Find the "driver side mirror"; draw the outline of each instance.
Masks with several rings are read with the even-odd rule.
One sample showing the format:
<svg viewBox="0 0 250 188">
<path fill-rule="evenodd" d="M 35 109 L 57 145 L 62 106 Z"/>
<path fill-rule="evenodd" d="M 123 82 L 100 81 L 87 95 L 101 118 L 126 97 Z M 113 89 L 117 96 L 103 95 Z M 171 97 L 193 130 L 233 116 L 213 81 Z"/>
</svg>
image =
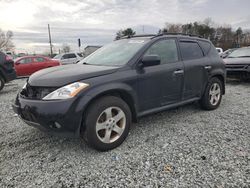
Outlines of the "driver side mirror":
<svg viewBox="0 0 250 188">
<path fill-rule="evenodd" d="M 143 66 L 145 67 L 159 65 L 161 62 L 160 57 L 157 55 L 146 55 L 145 57 L 144 55 L 141 61 Z"/>
<path fill-rule="evenodd" d="M 21 63 L 19 62 L 15 62 L 15 65 L 19 65 Z"/>
</svg>

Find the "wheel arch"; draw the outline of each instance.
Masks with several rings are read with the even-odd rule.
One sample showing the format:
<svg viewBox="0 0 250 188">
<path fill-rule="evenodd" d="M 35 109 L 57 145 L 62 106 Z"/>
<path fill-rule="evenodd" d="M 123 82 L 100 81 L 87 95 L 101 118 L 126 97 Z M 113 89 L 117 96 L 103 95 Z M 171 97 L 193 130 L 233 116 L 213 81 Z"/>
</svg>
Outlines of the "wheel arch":
<svg viewBox="0 0 250 188">
<path fill-rule="evenodd" d="M 225 92 L 225 77 L 221 74 L 214 74 L 216 75 L 212 75 L 210 78 L 210 79 L 214 78 L 218 78 L 222 83 L 222 91 L 223 89 L 222 93 L 224 96 Z"/>
<path fill-rule="evenodd" d="M 120 98 L 125 102 L 126 102 L 129 107 L 131 111 L 132 119 L 133 122 L 137 122 L 137 100 L 134 93 L 130 89 L 132 88 L 124 87 L 109 87 L 105 89 L 95 89 L 95 90 L 90 92 L 91 95 L 86 94 L 88 97 L 87 101 L 82 110 L 83 111 L 82 122 L 79 128 L 79 132 L 81 135 L 81 132 L 85 130 L 84 121 L 86 117 L 85 118 L 85 113 L 87 109 L 88 109 L 93 102 L 102 97 L 107 96 L 115 96 Z M 83 96 L 81 100 L 86 100 L 85 99 L 85 96 L 84 98 Z M 80 101 L 80 105 L 78 107 L 79 109 L 81 105 L 81 101 Z"/>
</svg>

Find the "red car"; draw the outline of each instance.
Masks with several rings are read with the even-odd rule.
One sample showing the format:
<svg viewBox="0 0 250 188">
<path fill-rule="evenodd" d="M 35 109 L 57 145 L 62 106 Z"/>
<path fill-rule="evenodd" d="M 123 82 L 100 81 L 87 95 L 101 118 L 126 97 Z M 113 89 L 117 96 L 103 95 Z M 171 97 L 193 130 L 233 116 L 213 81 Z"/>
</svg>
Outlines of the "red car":
<svg viewBox="0 0 250 188">
<path fill-rule="evenodd" d="M 47 57 L 41 56 L 24 56 L 26 57 L 22 57 L 16 60 L 14 65 L 16 70 L 17 76 L 27 76 L 32 74 L 37 71 L 42 69 L 60 65 L 60 62 L 56 60 L 53 60 Z"/>
</svg>

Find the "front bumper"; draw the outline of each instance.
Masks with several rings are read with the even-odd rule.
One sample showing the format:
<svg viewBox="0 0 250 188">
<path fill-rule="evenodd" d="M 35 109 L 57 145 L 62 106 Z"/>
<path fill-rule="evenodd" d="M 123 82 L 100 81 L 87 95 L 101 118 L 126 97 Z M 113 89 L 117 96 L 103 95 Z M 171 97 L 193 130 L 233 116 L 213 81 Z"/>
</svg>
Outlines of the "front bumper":
<svg viewBox="0 0 250 188">
<path fill-rule="evenodd" d="M 77 108 L 78 104 L 78 100 L 76 99 L 60 100 L 50 101 L 34 100 L 22 98 L 18 93 L 15 103 L 12 106 L 14 111 L 25 123 L 29 125 L 37 128 L 44 131 L 67 136 L 74 137 L 78 137 L 80 132 L 81 123 L 82 123 L 83 112 L 81 109 Z"/>
<path fill-rule="evenodd" d="M 226 66 L 227 77 L 228 76 L 231 77 L 229 76 L 249 77 L 250 79 L 250 65 L 240 65 L 236 66 Z"/>
</svg>

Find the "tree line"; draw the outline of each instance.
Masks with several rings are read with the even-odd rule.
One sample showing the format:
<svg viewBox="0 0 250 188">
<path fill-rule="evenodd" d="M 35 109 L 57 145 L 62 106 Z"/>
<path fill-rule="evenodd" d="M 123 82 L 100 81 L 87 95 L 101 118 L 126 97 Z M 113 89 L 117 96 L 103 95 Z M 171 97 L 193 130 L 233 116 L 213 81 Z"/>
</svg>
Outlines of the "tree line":
<svg viewBox="0 0 250 188">
<path fill-rule="evenodd" d="M 250 46 L 250 32 L 248 31 L 243 31 L 241 27 L 239 27 L 235 32 L 230 25 L 220 26 L 216 26 L 216 24 L 209 18 L 208 18 L 201 22 L 197 22 L 182 24 L 170 23 L 166 23 L 164 27 L 163 28 L 159 30 L 158 34 L 171 33 L 180 33 L 194 35 L 202 37 L 211 40 L 211 41 L 215 46 L 223 48 L 224 50 L 232 48 L 242 47 L 246 46 Z M 122 37 L 123 36 L 132 36 L 136 34 L 136 32 L 132 30 L 134 29 L 128 28 L 127 29 L 118 31 L 115 38 L 116 40 Z"/>
</svg>

